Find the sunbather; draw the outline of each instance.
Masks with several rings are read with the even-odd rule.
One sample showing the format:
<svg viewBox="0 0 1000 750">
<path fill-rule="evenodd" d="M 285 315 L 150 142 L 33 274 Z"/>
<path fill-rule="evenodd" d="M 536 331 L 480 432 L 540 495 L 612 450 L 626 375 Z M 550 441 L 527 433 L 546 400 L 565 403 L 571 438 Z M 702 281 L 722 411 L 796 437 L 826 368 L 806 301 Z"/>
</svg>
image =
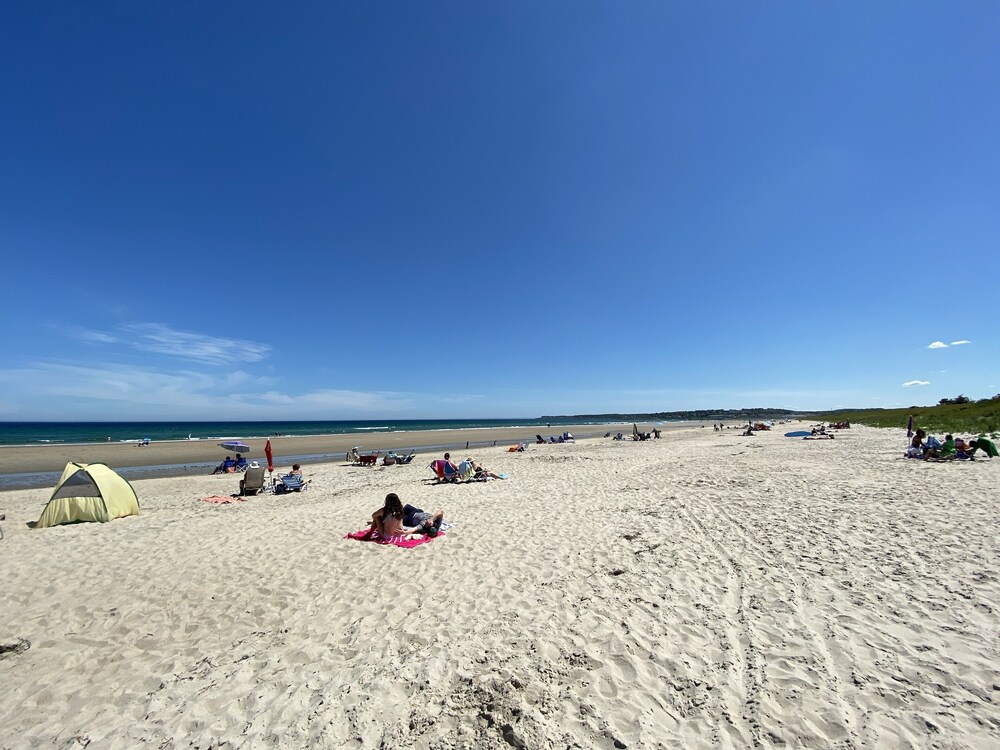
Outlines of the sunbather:
<svg viewBox="0 0 1000 750">
<path fill-rule="evenodd" d="M 302 472 L 300 464 L 296 463 L 297 464 L 293 464 L 291 471 L 290 470 L 289 475 L 295 475 L 302 476 Z"/>
<path fill-rule="evenodd" d="M 498 479 L 504 479 L 506 477 L 486 469 L 479 463 L 474 461 L 470 461 L 474 472 L 473 479 L 483 481 L 489 478 Z"/>
<path fill-rule="evenodd" d="M 925 458 L 930 459 L 951 459 L 956 457 L 956 452 L 955 441 L 952 435 L 947 434 L 943 445 L 939 448 L 931 448 L 926 451 Z"/>
<path fill-rule="evenodd" d="M 380 537 L 385 538 L 404 536 L 409 534 L 422 532 L 422 526 L 407 526 L 404 521 L 404 509 L 399 497 L 396 493 L 389 493 L 386 497 L 383 507 L 373 513 L 370 530 L 376 532 Z"/>
<path fill-rule="evenodd" d="M 430 468 L 434 471 L 438 478 L 438 481 L 457 482 L 459 478 L 458 466 L 452 462 L 449 453 L 444 453 L 444 459 L 436 459 L 430 464 Z"/>
<path fill-rule="evenodd" d="M 419 528 L 425 533 L 430 536 L 436 536 L 439 532 L 444 515 L 443 510 L 439 509 L 431 513 L 411 505 L 407 504 L 403 506 L 404 517 L 403 515 L 403 526 Z"/>
<path fill-rule="evenodd" d="M 232 457 L 226 456 L 222 463 L 213 470 L 212 474 L 221 473 L 233 473 L 235 465 L 235 462 Z"/>
</svg>

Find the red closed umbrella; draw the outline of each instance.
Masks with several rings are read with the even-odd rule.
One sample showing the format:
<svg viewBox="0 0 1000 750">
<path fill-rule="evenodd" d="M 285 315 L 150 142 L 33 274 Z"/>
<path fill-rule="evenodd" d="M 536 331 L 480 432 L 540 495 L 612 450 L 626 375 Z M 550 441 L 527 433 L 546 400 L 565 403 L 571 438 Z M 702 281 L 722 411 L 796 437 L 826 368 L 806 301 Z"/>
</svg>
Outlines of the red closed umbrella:
<svg viewBox="0 0 1000 750">
<path fill-rule="evenodd" d="M 268 465 L 268 471 L 273 473 L 273 455 L 270 440 L 268 440 L 264 449 L 265 455 L 267 459 Z"/>
</svg>

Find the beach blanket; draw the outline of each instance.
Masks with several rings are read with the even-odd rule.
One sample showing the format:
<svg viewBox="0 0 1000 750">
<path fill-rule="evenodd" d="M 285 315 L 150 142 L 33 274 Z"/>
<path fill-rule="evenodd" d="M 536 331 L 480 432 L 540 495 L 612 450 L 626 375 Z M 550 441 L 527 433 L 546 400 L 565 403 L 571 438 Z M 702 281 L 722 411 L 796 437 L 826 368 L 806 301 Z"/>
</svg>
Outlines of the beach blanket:
<svg viewBox="0 0 1000 750">
<path fill-rule="evenodd" d="M 432 541 L 436 538 L 443 536 L 443 532 L 439 533 L 437 537 L 433 537 L 421 535 L 408 535 L 389 537 L 382 537 L 376 532 L 372 532 L 369 528 L 346 534 L 345 539 L 353 539 L 359 541 L 369 541 L 384 545 L 391 545 L 404 548 L 411 548 Z"/>
<path fill-rule="evenodd" d="M 213 496 L 209 497 L 201 498 L 201 501 L 216 504 L 224 504 L 244 502 L 249 498 L 238 496 Z"/>
</svg>

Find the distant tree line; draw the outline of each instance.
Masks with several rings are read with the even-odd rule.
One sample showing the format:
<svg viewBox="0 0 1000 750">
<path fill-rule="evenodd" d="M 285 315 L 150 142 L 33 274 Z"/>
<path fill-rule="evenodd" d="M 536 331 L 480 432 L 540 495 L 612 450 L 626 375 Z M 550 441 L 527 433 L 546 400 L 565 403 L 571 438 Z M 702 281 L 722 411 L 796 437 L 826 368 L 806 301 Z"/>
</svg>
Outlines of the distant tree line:
<svg viewBox="0 0 1000 750">
<path fill-rule="evenodd" d="M 943 405 L 946 404 L 963 404 L 972 403 L 971 399 L 964 395 L 961 394 L 953 398 L 942 398 L 938 403 Z M 976 403 L 984 403 L 990 401 L 1000 400 L 1000 393 L 990 398 L 981 399 Z"/>
</svg>

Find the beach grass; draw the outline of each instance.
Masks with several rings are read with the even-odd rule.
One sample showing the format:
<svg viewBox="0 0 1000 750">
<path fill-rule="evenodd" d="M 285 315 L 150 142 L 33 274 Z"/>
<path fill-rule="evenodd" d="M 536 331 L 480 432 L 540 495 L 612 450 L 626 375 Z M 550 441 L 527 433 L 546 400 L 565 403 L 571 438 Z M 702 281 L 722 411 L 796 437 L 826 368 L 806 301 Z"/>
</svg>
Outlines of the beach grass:
<svg viewBox="0 0 1000 750">
<path fill-rule="evenodd" d="M 1000 397 L 964 403 L 951 403 L 895 409 L 874 409 L 840 410 L 812 414 L 812 418 L 830 421 L 841 421 L 848 420 L 854 423 L 877 427 L 906 427 L 909 417 L 913 416 L 915 429 L 919 427 L 928 431 L 940 433 L 989 434 L 996 438 L 1000 433 Z"/>
</svg>

